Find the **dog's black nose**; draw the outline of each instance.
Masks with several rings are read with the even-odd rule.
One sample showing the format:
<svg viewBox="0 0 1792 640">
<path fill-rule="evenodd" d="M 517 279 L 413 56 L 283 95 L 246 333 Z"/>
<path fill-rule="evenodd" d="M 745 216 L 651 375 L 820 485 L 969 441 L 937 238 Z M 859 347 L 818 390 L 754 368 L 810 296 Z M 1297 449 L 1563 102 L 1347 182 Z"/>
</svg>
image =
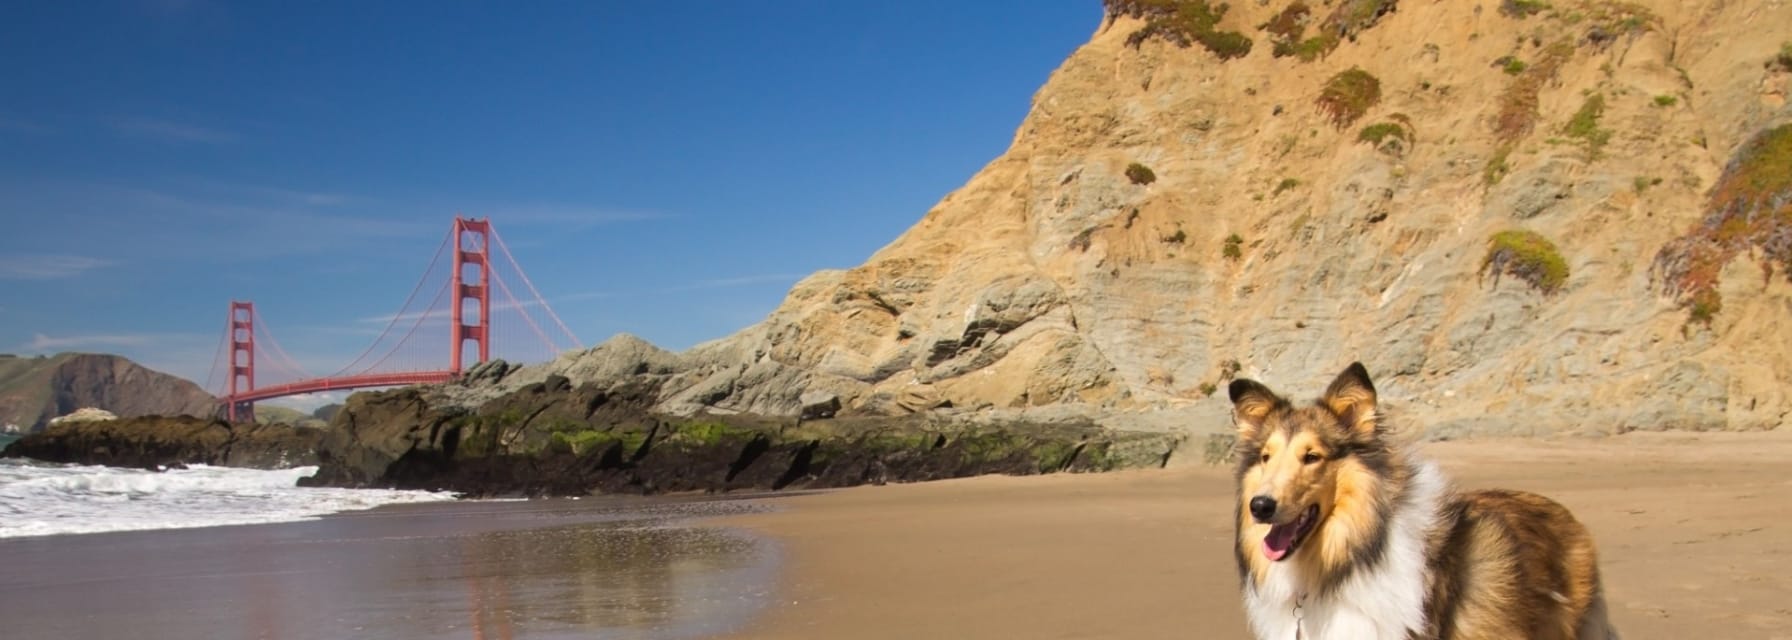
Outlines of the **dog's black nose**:
<svg viewBox="0 0 1792 640">
<path fill-rule="evenodd" d="M 1250 500 L 1249 505 L 1250 511 L 1254 518 L 1261 522 L 1268 522 L 1274 515 L 1277 508 L 1277 504 L 1275 500 L 1268 496 L 1256 496 Z"/>
</svg>

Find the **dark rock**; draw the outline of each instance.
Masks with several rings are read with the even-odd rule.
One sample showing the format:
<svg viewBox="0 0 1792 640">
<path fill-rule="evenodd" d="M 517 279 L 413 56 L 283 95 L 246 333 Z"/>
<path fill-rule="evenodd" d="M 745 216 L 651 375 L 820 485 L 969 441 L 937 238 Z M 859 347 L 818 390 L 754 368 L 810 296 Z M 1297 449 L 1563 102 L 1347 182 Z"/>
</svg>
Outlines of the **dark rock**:
<svg viewBox="0 0 1792 640">
<path fill-rule="evenodd" d="M 493 359 L 476 364 L 466 370 L 461 377 L 462 382 L 466 384 L 493 384 L 499 382 L 510 373 L 520 367 L 512 365 L 501 359 Z"/>
<path fill-rule="evenodd" d="M 326 423 L 334 418 L 337 413 L 342 409 L 343 405 L 339 403 L 331 403 L 318 408 L 312 412 L 311 416 Z"/>
<path fill-rule="evenodd" d="M 23 457 L 53 462 L 153 469 L 173 468 L 193 464 L 271 469 L 318 464 L 315 451 L 323 433 L 316 429 L 281 425 L 237 424 L 199 418 L 152 416 L 105 421 L 70 422 L 50 426 L 46 431 L 26 436 L 7 448 L 0 457 Z"/>
<path fill-rule="evenodd" d="M 459 413 L 435 411 L 424 399 L 417 387 L 389 391 L 357 393 L 353 395 L 331 423 L 318 447 L 319 472 L 311 478 L 301 480 L 301 485 L 358 487 L 379 484 L 390 486 L 395 483 L 387 474 L 404 475 L 414 468 L 440 464 L 453 455 L 461 442 L 461 425 L 452 421 Z"/>
<path fill-rule="evenodd" d="M 333 423 L 319 449 L 320 472 L 305 483 L 318 486 L 383 487 L 458 491 L 469 496 L 624 494 L 832 487 L 951 478 L 990 473 L 1017 474 L 1099 470 L 1161 461 L 1155 457 L 1113 457 L 1107 452 L 1122 438 L 1094 424 L 975 425 L 933 411 L 893 417 L 822 418 L 799 421 L 743 415 L 664 416 L 649 412 L 660 389 L 652 382 L 636 381 L 603 388 L 548 379 L 488 401 L 473 411 L 458 409 L 421 387 L 354 395 Z M 1169 443 L 1144 444 L 1166 450 Z"/>
</svg>

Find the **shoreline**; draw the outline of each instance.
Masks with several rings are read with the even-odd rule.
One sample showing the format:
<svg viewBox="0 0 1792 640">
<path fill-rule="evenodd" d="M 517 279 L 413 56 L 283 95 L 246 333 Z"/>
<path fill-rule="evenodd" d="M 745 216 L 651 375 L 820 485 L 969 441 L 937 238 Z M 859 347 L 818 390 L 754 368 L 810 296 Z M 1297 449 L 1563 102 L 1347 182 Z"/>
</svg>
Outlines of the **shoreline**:
<svg viewBox="0 0 1792 640">
<path fill-rule="evenodd" d="M 620 497 L 582 500 L 454 501 L 380 506 L 298 522 L 25 537 L 0 540 L 0 616 L 9 634 L 25 637 L 209 637 L 366 638 L 375 639 L 622 636 L 651 640 L 700 637 L 736 630 L 763 610 L 780 561 L 778 544 L 749 531 L 705 528 L 696 521 L 760 508 L 748 500 Z"/>
<path fill-rule="evenodd" d="M 702 526 L 735 527 L 768 536 L 783 546 L 773 604 L 728 639 L 973 637 L 982 638 L 1173 637 L 1199 628 L 1208 637 L 1247 637 L 1231 546 L 1232 477 L 1227 467 L 1192 467 L 1090 474 L 1000 476 L 844 489 L 778 500 L 771 511 L 704 519 Z M 1427 443 L 1420 447 L 1460 488 L 1512 488 L 1539 492 L 1568 506 L 1594 533 L 1613 621 L 1625 638 L 1772 637 L 1788 614 L 1792 591 L 1792 512 L 1781 498 L 1792 483 L 1781 471 L 1792 452 L 1792 432 L 1636 433 L 1603 438 L 1489 439 Z"/>
</svg>

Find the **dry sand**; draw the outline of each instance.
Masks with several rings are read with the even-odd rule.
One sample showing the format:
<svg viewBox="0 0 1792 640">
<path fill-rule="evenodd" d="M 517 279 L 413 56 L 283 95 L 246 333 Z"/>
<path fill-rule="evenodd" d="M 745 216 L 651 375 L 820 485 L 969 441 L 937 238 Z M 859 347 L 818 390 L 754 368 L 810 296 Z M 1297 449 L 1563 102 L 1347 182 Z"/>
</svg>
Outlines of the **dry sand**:
<svg viewBox="0 0 1792 640">
<path fill-rule="evenodd" d="M 1230 548 L 1231 477 L 1227 469 L 1203 468 L 1086 475 L 1002 477 L 854 489 L 785 499 L 782 512 L 725 519 L 784 541 L 786 566 L 775 605 L 737 638 L 1242 638 L 1246 635 Z M 1547 494 L 1570 507 L 1596 536 L 1613 616 L 1625 638 L 1792 638 L 1792 464 L 1792 432 L 1740 434 L 1636 434 L 1597 440 L 1505 440 L 1435 443 L 1424 447 L 1462 487 L 1515 487 Z"/>
</svg>

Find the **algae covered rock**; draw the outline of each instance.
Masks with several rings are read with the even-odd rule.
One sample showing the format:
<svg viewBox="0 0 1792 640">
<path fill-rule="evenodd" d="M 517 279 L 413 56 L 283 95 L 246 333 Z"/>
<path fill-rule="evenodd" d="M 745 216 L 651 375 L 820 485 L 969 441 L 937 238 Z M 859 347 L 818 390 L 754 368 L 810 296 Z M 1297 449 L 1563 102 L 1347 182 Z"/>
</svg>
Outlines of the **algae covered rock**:
<svg viewBox="0 0 1792 640">
<path fill-rule="evenodd" d="M 566 378 L 550 378 L 490 400 L 476 410 L 464 410 L 426 387 L 356 394 L 336 417 L 319 449 L 320 472 L 303 483 L 315 486 L 383 487 L 449 490 L 472 496 L 771 490 L 930 480 L 992 473 L 1031 474 L 1162 465 L 1181 438 L 1175 435 L 1115 432 L 1089 421 L 992 423 L 973 414 L 924 413 L 803 420 L 742 414 L 677 416 L 649 412 L 656 388 L 636 381 L 605 388 L 590 384 L 574 387 Z"/>
</svg>

